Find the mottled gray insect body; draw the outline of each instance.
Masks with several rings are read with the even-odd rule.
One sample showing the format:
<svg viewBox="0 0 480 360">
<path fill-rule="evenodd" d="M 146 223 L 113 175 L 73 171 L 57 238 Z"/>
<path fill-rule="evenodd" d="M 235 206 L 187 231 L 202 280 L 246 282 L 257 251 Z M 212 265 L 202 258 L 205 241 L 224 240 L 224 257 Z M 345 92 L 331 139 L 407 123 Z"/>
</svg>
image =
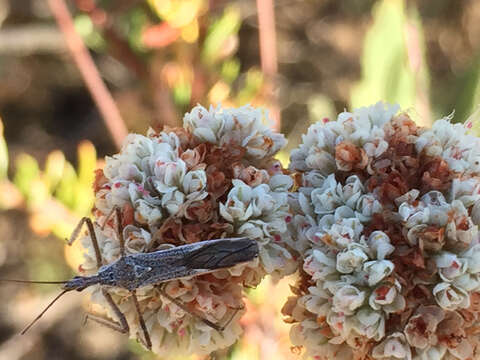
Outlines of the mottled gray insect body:
<svg viewBox="0 0 480 360">
<path fill-rule="evenodd" d="M 231 267 L 235 265 L 253 260 L 258 254 L 258 246 L 256 241 L 245 238 L 238 238 L 234 239 L 226 239 L 212 240 L 180 246 L 170 249 L 147 253 L 140 253 L 124 256 L 111 264 L 102 266 L 95 275 L 82 277 L 78 276 L 70 280 L 63 287 L 66 291 L 75 289 L 80 291 L 89 286 L 96 284 L 119 287 L 132 291 L 144 286 L 162 283 L 169 280 L 185 278 L 208 273 L 219 269 Z"/>
</svg>

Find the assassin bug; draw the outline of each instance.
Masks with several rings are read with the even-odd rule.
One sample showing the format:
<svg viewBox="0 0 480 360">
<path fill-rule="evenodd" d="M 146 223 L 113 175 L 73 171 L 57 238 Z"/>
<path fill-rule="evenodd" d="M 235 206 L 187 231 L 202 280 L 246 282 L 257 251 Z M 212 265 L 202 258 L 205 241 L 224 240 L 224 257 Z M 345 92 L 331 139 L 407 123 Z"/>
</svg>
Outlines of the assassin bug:
<svg viewBox="0 0 480 360">
<path fill-rule="evenodd" d="M 184 310 L 190 312 L 183 304 L 166 293 L 160 284 L 170 280 L 192 277 L 253 260 L 258 254 L 258 246 L 256 241 L 246 238 L 229 238 L 204 241 L 175 247 L 170 249 L 151 252 L 126 255 L 120 210 L 116 208 L 111 212 L 116 214 L 117 234 L 119 240 L 121 257 L 114 262 L 107 265 L 102 265 L 102 257 L 95 233 L 93 222 L 87 217 L 82 218 L 70 237 L 69 244 L 74 242 L 82 227 L 86 223 L 95 253 L 98 272 L 90 276 L 78 276 L 66 281 L 50 281 L 4 280 L 13 282 L 51 284 L 62 284 L 62 292 L 53 299 L 45 308 L 20 334 L 25 334 L 61 296 L 72 290 L 81 291 L 90 286 L 98 284 L 102 286 L 101 290 L 105 299 L 118 319 L 118 323 L 114 321 L 91 314 L 86 318 L 123 333 L 129 333 L 129 327 L 126 318 L 117 305 L 108 291 L 108 287 L 119 287 L 130 291 L 132 300 L 135 307 L 144 339 L 139 338 L 147 348 L 151 349 L 152 344 L 140 307 L 136 292 L 138 288 L 149 285 L 154 285 L 162 295 Z M 224 326 L 220 326 L 198 315 L 192 314 L 209 326 L 218 331 L 222 331 L 235 315 Z"/>
</svg>

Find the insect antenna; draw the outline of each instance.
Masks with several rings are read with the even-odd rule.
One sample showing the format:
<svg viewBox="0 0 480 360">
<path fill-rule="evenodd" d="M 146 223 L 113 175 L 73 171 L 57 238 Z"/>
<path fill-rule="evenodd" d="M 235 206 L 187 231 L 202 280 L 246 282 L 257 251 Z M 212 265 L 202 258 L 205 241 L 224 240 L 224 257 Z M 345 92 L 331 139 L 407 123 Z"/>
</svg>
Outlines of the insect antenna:
<svg viewBox="0 0 480 360">
<path fill-rule="evenodd" d="M 46 307 L 28 326 L 22 330 L 21 335 L 25 334 L 44 314 L 57 300 L 67 292 L 73 290 L 71 289 L 66 289 L 68 290 L 64 290 L 51 301 Z M 62 281 L 41 281 L 29 280 L 7 279 L 0 279 L 0 282 L 26 283 L 37 284 L 65 284 L 69 281 L 68 280 Z"/>
<path fill-rule="evenodd" d="M 67 280 L 63 281 L 40 281 L 26 280 L 8 279 L 0 279 L 0 282 L 4 282 L 23 283 L 42 284 L 64 284 L 68 282 Z"/>
<path fill-rule="evenodd" d="M 64 290 L 53 299 L 44 309 L 33 321 L 22 330 L 20 334 L 23 335 L 38 321 L 53 304 L 62 296 L 67 292 L 71 290 L 69 288 L 68 290 Z"/>
</svg>

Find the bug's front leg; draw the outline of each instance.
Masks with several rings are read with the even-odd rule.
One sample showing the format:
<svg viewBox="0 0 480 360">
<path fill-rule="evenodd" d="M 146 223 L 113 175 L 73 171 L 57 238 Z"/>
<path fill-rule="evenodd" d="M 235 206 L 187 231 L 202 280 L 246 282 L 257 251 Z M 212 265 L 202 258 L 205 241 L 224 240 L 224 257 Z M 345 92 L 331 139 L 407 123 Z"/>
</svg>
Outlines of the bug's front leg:
<svg viewBox="0 0 480 360">
<path fill-rule="evenodd" d="M 87 217 L 83 217 L 76 226 L 67 242 L 70 246 L 77 239 L 84 224 L 86 223 L 90 237 L 95 253 L 96 261 L 97 265 L 97 269 L 103 265 L 102 261 L 102 257 L 100 249 L 94 228 L 93 223 L 91 219 Z"/>
<path fill-rule="evenodd" d="M 121 209 L 117 206 L 116 205 L 112 207 L 112 208 L 105 218 L 105 219 L 102 225 L 100 227 L 103 231 L 105 227 L 112 216 L 115 215 L 116 228 L 117 234 L 119 240 L 120 250 L 121 256 L 125 256 L 125 241 L 123 235 L 122 216 Z"/>
<path fill-rule="evenodd" d="M 121 210 L 117 207 L 116 206 L 114 211 L 115 211 L 117 226 L 117 235 L 119 240 L 121 256 L 125 256 L 125 242 L 123 234 L 122 217 Z"/>
</svg>

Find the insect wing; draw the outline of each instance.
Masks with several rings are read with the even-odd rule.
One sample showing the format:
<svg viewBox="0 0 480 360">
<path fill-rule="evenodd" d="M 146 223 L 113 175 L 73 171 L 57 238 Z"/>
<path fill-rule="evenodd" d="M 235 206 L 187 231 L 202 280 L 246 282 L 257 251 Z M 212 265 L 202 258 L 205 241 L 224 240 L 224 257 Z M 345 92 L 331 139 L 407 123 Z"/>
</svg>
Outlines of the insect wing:
<svg viewBox="0 0 480 360">
<path fill-rule="evenodd" d="M 204 242 L 204 245 L 194 250 L 185 257 L 185 267 L 192 269 L 199 269 L 212 270 L 231 267 L 241 263 L 247 262 L 252 260 L 258 256 L 258 246 L 256 241 L 246 238 L 235 238 L 231 239 L 223 239 Z"/>
</svg>

